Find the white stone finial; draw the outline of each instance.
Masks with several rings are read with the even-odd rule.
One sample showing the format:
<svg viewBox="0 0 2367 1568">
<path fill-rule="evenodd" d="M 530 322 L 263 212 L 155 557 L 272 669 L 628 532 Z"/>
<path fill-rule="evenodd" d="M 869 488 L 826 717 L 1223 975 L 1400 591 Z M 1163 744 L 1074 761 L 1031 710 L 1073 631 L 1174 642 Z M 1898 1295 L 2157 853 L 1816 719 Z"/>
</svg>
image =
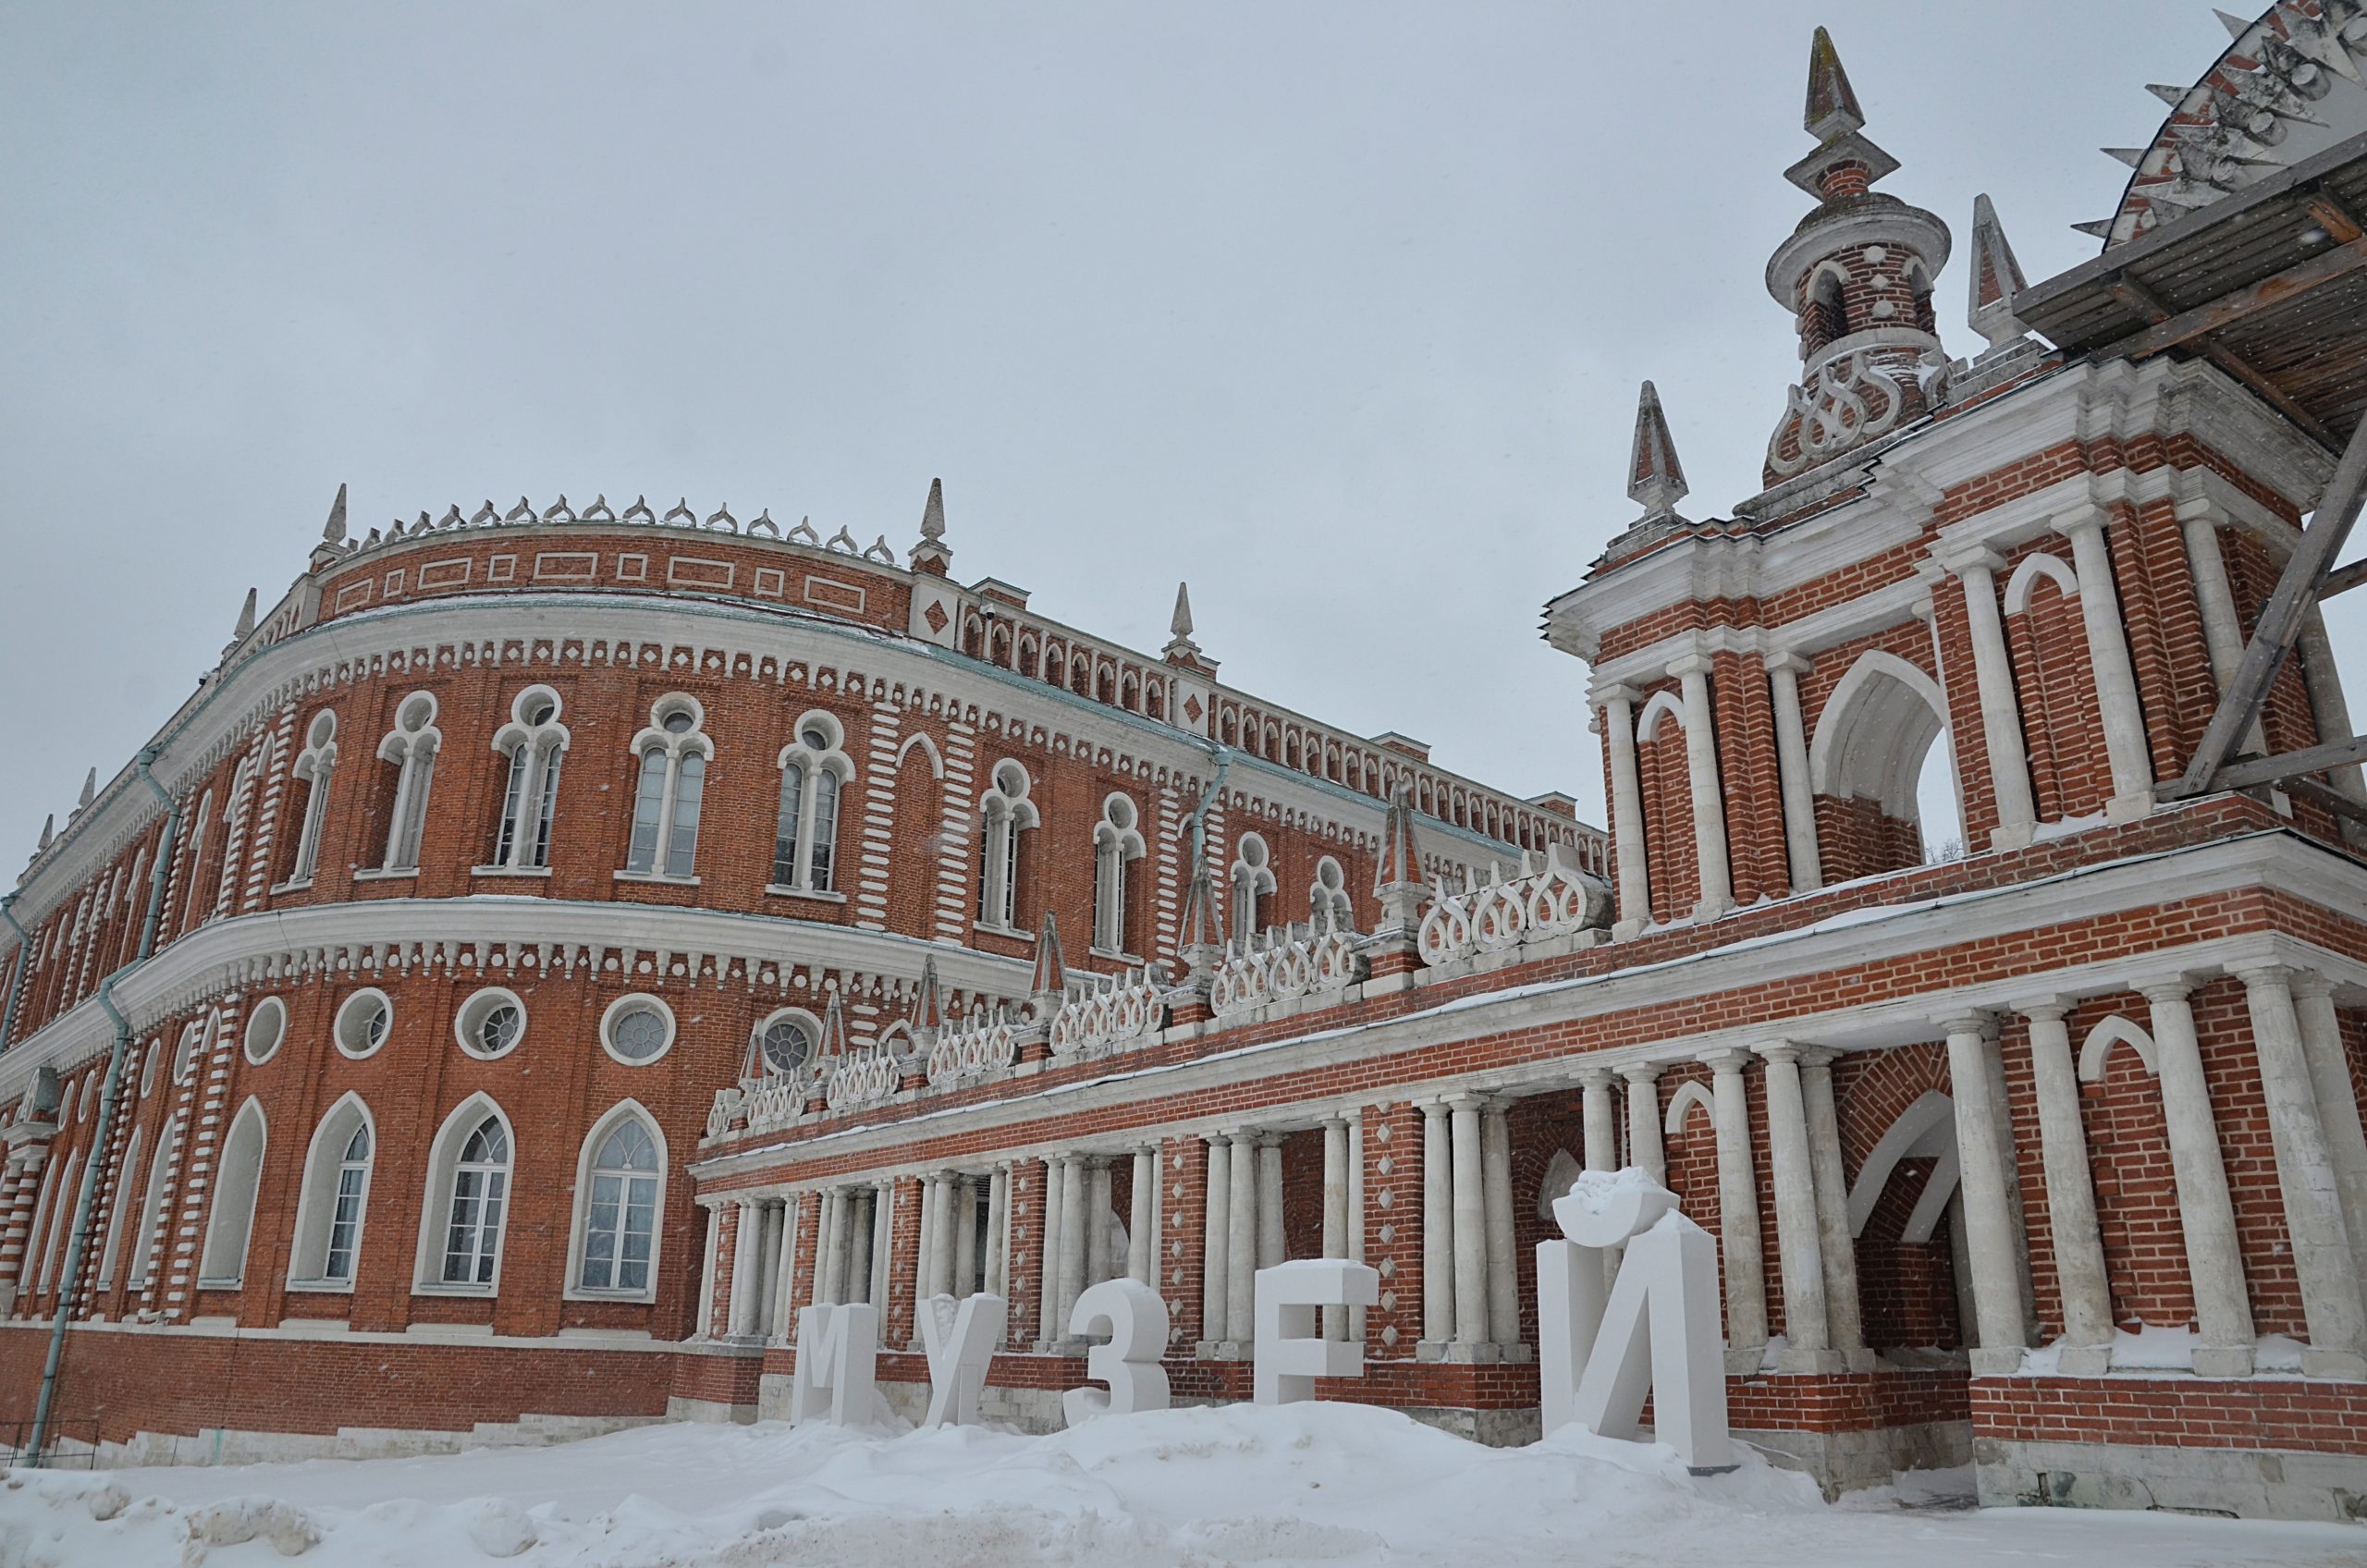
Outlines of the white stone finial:
<svg viewBox="0 0 2367 1568">
<path fill-rule="evenodd" d="M 326 520 L 323 533 L 324 542 L 333 545 L 343 545 L 348 540 L 348 486 L 341 483 Z"/>
<path fill-rule="evenodd" d="M 55 839 L 55 827 L 54 813 L 46 815 L 41 833 L 36 853 L 45 851 Z"/>
<path fill-rule="evenodd" d="M 1994 349 L 2023 337 L 2026 329 L 2012 312 L 2012 298 L 2024 288 L 2026 282 L 1988 194 L 1976 196 L 1972 228 L 1968 324 Z"/>
<path fill-rule="evenodd" d="M 1684 521 L 1674 508 L 1689 490 L 1676 455 L 1662 405 L 1653 383 L 1648 380 L 1642 384 L 1631 451 L 1628 496 L 1647 508 L 1641 521 Z"/>
<path fill-rule="evenodd" d="M 1189 639 L 1193 633 L 1194 626 L 1188 594 L 1188 582 L 1179 582 L 1171 627 L 1171 635 L 1179 639 Z"/>
<path fill-rule="evenodd" d="M 252 633 L 256 623 L 257 606 L 257 590 L 251 586 L 247 592 L 234 628 L 233 642 L 241 641 Z"/>
<path fill-rule="evenodd" d="M 941 541 L 945 531 L 945 521 L 941 478 L 933 478 L 925 506 L 924 516 L 920 525 L 921 537 L 929 541 Z"/>
<path fill-rule="evenodd" d="M 76 809 L 78 814 L 88 809 L 94 800 L 96 791 L 96 771 L 94 766 L 88 770 L 79 796 Z"/>
</svg>

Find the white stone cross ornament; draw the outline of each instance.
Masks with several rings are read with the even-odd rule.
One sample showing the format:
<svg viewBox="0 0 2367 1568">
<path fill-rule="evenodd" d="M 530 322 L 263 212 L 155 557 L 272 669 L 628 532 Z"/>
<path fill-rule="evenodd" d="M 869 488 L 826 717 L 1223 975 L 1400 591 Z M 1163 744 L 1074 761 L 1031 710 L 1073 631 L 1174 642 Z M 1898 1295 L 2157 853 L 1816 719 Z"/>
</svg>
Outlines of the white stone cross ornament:
<svg viewBox="0 0 2367 1568">
<path fill-rule="evenodd" d="M 919 1319 L 930 1377 L 931 1397 L 922 1427 L 977 1423 L 979 1400 L 995 1346 L 1004 1340 L 1009 1308 L 1005 1297 L 990 1294 L 971 1294 L 957 1301 L 950 1295 L 932 1296 L 920 1304 Z"/>
<path fill-rule="evenodd" d="M 1570 1193 L 1553 1203 L 1554 1217 L 1567 1240 L 1539 1243 L 1539 1357 L 1543 1431 L 1575 1422 L 1604 1437 L 1637 1438 L 1646 1395 L 1654 1401 L 1656 1440 L 1669 1445 L 1697 1473 L 1732 1468 L 1736 1462 L 1728 1426 L 1716 1243 L 1678 1211 L 1676 1195 L 1635 1167 L 1617 1171 L 1582 1173 Z M 1625 1243 L 1615 1283 L 1605 1292 L 1602 1253 Z"/>
<path fill-rule="evenodd" d="M 1165 1410 L 1170 1403 L 1170 1381 L 1159 1361 L 1168 1341 L 1170 1318 L 1166 1305 L 1154 1288 L 1127 1277 L 1099 1282 L 1080 1292 L 1070 1316 L 1068 1333 L 1082 1340 L 1107 1328 L 1109 1342 L 1089 1347 L 1086 1357 L 1087 1376 L 1108 1385 L 1107 1390 L 1088 1387 L 1066 1390 L 1062 1403 L 1066 1424 L 1073 1427 L 1102 1415 Z"/>
<path fill-rule="evenodd" d="M 1365 1367 L 1362 1343 L 1325 1339 L 1320 1334 L 1320 1311 L 1324 1306 L 1377 1305 L 1379 1299 L 1379 1272 L 1369 1266 L 1343 1259 L 1293 1260 L 1259 1270 L 1255 1274 L 1253 1390 L 1256 1404 L 1274 1404 L 1313 1399 L 1317 1378 L 1362 1378 Z"/>
<path fill-rule="evenodd" d="M 799 1312 L 796 1354 L 789 1399 L 789 1419 L 793 1423 L 819 1418 L 840 1426 L 868 1426 L 874 1415 L 875 1374 L 877 1346 L 877 1310 L 868 1304 L 807 1306 Z"/>
</svg>

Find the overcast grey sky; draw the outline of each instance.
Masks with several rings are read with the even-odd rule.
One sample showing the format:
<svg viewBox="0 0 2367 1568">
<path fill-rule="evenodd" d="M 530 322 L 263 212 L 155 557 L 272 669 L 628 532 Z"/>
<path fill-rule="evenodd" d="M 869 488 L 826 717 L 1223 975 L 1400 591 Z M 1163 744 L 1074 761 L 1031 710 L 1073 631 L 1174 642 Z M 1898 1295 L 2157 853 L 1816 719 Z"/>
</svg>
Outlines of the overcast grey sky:
<svg viewBox="0 0 2367 1568">
<path fill-rule="evenodd" d="M 910 545 L 930 476 L 944 476 L 956 574 L 1022 583 L 1043 613 L 1155 650 L 1180 577 L 1191 580 L 1202 642 L 1230 680 L 1329 721 L 1429 739 L 1440 762 L 1524 794 L 1565 788 L 1602 819 L 1580 666 L 1536 640 L 1539 610 L 1632 514 L 1621 476 L 1638 380 L 1657 380 L 1703 517 L 1749 495 L 1796 358 L 1792 328 L 1760 283 L 1765 257 L 1808 205 L 1780 172 L 1810 145 L 1799 126 L 1809 31 L 1830 24 L 1878 139 L 1905 164 L 1884 187 L 1966 230 L 1974 193 L 1989 190 L 2034 279 L 2095 252 L 2067 224 L 2109 214 L 2126 172 L 2093 149 L 2144 141 L 2163 111 L 2141 84 L 2192 81 L 2226 43 L 2208 6 L 2148 0 L 1629 4 L 840 6 L 143 6 L 50 0 L 0 7 L 0 863 L 11 874 L 93 762 L 111 775 L 215 661 L 250 583 L 269 602 L 300 568 L 338 482 L 351 482 L 355 531 L 455 503 L 687 497 Z M 1966 353 L 1960 260 L 1941 280 L 1948 343 Z"/>
</svg>

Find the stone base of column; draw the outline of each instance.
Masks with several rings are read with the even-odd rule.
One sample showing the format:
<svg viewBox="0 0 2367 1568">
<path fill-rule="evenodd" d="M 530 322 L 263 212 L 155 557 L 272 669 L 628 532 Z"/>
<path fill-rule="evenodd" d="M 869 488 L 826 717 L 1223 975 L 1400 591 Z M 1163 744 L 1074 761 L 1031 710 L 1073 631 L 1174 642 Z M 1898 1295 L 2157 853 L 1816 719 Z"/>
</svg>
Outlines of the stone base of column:
<svg viewBox="0 0 2367 1568">
<path fill-rule="evenodd" d="M 1730 900 L 1703 900 L 1696 903 L 1690 917 L 1694 923 L 1700 924 L 1711 922 L 1733 911 L 1737 906 Z"/>
<path fill-rule="evenodd" d="M 2104 807 L 2107 823 L 2113 826 L 2122 826 L 2143 819 L 2152 814 L 2155 805 L 2154 792 L 2149 789 L 2114 796 L 2107 799 Z"/>
<path fill-rule="evenodd" d="M 1833 1374 L 1847 1370 L 1843 1354 L 1833 1350 L 1812 1350 L 1795 1348 L 1785 1348 L 1776 1354 L 1773 1359 L 1775 1372 L 1792 1374 Z"/>
<path fill-rule="evenodd" d="M 1610 931 L 1613 942 L 1632 939 L 1641 935 L 1647 923 L 1640 919 L 1624 919 L 1614 922 Z"/>
<path fill-rule="evenodd" d="M 2356 1353 L 2304 1346 L 2300 1357 L 2302 1373 L 2307 1378 L 2358 1381 L 2367 1378 L 2367 1357 Z"/>
<path fill-rule="evenodd" d="M 1526 1342 L 1499 1345 L 1500 1359 L 1505 1363 L 1526 1365 L 1534 1359 L 1534 1348 Z"/>
<path fill-rule="evenodd" d="M 2067 1377 L 2101 1377 L 2110 1370 L 2111 1345 L 2092 1345 L 2088 1346 L 2066 1346 L 2061 1348 L 2057 1365 L 2060 1375 Z"/>
<path fill-rule="evenodd" d="M 2027 1347 L 2007 1346 L 2004 1347 L 1974 1347 L 1968 1352 L 1971 1374 L 1976 1377 L 2011 1376 L 2021 1371 Z"/>
<path fill-rule="evenodd" d="M 1766 1358 L 1766 1346 L 1760 1345 L 1728 1345 L 1724 1352 L 1724 1369 L 1729 1376 L 1752 1376 L 1762 1370 Z"/>
<path fill-rule="evenodd" d="M 1868 1347 L 1861 1346 L 1840 1351 L 1846 1369 L 1854 1372 L 1870 1372 L 1878 1369 L 1883 1365 L 1879 1352 Z"/>
<path fill-rule="evenodd" d="M 1993 829 L 1990 838 L 1990 848 L 1995 851 L 2008 851 L 2025 848 L 2034 841 L 2035 834 L 2034 824 L 2013 827 L 2000 827 Z"/>
<path fill-rule="evenodd" d="M 2251 1345 L 2214 1347 L 2199 1346 L 2192 1352 L 2192 1369 L 2195 1376 L 2209 1378 L 2247 1378 L 2253 1375 L 2255 1365 L 2255 1350 Z"/>
<path fill-rule="evenodd" d="M 1444 1360 L 1451 1364 L 1485 1365 L 1497 1363 L 1503 1359 L 1501 1346 L 1491 1342 L 1461 1342 L 1450 1341 L 1445 1347 Z"/>
<path fill-rule="evenodd" d="M 1449 1341 L 1423 1339 L 1417 1342 L 1415 1355 L 1416 1361 L 1435 1363 L 1448 1360 Z"/>
<path fill-rule="evenodd" d="M 1252 1348 L 1247 1342 L 1229 1341 L 1200 1341 L 1194 1345 L 1196 1358 L 1208 1360 L 1243 1360 L 1252 1358 Z"/>
</svg>

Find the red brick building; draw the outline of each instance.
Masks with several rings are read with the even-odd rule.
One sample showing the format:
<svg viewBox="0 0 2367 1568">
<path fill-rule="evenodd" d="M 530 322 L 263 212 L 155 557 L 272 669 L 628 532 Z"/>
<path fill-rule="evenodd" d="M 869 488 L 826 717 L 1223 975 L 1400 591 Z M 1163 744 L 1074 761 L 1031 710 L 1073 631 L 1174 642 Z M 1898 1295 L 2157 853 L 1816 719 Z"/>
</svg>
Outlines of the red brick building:
<svg viewBox="0 0 2367 1568">
<path fill-rule="evenodd" d="M 57 1401 L 122 1443 L 368 1451 L 495 1424 L 759 1415 L 780 1397 L 796 1305 L 869 1298 L 884 1308 L 883 1388 L 918 1399 L 917 1304 L 987 1289 L 1012 1304 L 990 1412 L 1045 1426 L 1083 1373 L 1066 1307 L 1093 1280 L 1131 1273 L 1168 1298 L 1179 1397 L 1246 1398 L 1250 1274 L 1286 1256 L 1361 1256 L 1382 1274 L 1379 1305 L 1334 1315 L 1370 1368 L 1338 1390 L 1497 1442 L 1536 1430 L 1532 1248 L 1576 1170 L 1636 1165 L 1662 1176 L 1721 1242 L 1732 1411 L 1743 1435 L 1840 1488 L 1977 1459 L 1985 1497 L 2339 1516 L 2367 1495 L 2367 1140 L 2360 1127 L 2367 882 L 2347 836 L 2367 793 L 2340 758 L 2240 791 L 2180 785 L 2359 415 L 2356 377 L 2303 382 L 2237 328 L 2273 326 L 2289 287 L 2199 300 L 2187 235 L 2268 239 L 2305 222 L 2346 276 L 2367 186 L 2367 20 L 2297 0 L 2248 25 L 2142 151 L 2100 263 L 2029 289 L 1984 200 L 1969 234 L 1971 318 L 1988 350 L 1952 361 L 1934 322 L 1948 227 L 1873 187 L 1895 170 L 1821 34 L 1796 181 L 1816 202 L 1766 274 L 1802 345 L 1754 498 L 1695 522 L 1666 418 L 1647 385 L 1628 483 L 1642 512 L 1546 615 L 1546 637 L 1589 667 L 1612 832 L 1442 773 L 1403 737 L 1353 738 L 1220 684 L 1179 597 L 1174 641 L 1150 658 L 1044 619 L 1007 583 L 955 586 L 936 494 L 910 556 L 717 514 L 491 507 L 349 541 L 341 506 L 307 571 L 141 756 L 49 839 L 17 892 L 9 975 L 3 1390 L 27 1406 L 60 1300 L 73 1321 Z M 2244 737 L 2250 753 L 2302 753 L 2353 733 L 2314 615 Z M 95 1164 L 86 1245 L 69 1268 L 70 1194 Z M 152 881 L 162 900 L 153 955 L 135 962 Z"/>
</svg>

